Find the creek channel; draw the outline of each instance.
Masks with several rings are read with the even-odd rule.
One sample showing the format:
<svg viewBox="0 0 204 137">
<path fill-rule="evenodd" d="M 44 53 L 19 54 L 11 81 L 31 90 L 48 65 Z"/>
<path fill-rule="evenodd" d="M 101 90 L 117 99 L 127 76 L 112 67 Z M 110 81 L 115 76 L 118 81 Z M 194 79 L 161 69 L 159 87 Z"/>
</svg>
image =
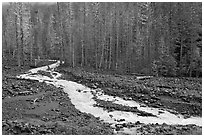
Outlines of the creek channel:
<svg viewBox="0 0 204 137">
<path fill-rule="evenodd" d="M 156 123 L 161 124 L 165 123 L 169 125 L 181 125 L 194 124 L 198 126 L 202 126 L 202 117 L 196 117 L 184 118 L 184 116 L 179 114 L 172 113 L 168 110 L 157 108 L 149 107 L 144 104 L 130 100 L 125 100 L 119 97 L 115 97 L 104 94 L 101 89 L 91 89 L 81 84 L 71 81 L 59 79 L 63 75 L 53 70 L 60 65 L 60 61 L 58 61 L 50 65 L 32 69 L 25 73 L 16 77 L 23 79 L 37 80 L 40 82 L 44 82 L 48 84 L 51 84 L 57 87 L 62 87 L 63 91 L 67 93 L 73 105 L 75 105 L 75 108 L 85 113 L 89 113 L 100 118 L 104 122 L 110 123 L 114 129 L 117 124 L 130 123 L 134 123 L 139 121 L 140 123 L 149 124 L 151 123 L 156 124 Z M 110 112 L 110 111 L 105 110 L 101 107 L 96 106 L 97 102 L 93 99 L 94 97 L 101 100 L 106 101 L 110 101 L 113 103 L 118 104 L 129 107 L 136 107 L 140 111 L 142 111 L 153 114 L 155 116 L 145 116 L 137 115 L 137 113 L 122 111 L 117 111 L 115 110 Z M 49 72 L 52 76 L 52 78 L 37 73 L 39 70 Z M 132 128 L 125 128 L 122 130 L 124 133 L 131 134 L 134 127 Z M 116 134 L 117 132 L 115 129 L 114 131 Z"/>
</svg>

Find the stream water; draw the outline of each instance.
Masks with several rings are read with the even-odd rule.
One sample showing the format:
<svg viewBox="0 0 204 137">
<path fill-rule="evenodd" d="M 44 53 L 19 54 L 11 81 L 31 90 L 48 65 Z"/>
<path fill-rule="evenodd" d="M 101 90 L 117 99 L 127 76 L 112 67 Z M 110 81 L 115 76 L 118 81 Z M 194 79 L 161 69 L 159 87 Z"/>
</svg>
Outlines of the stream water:
<svg viewBox="0 0 204 137">
<path fill-rule="evenodd" d="M 95 116 L 96 117 L 98 117 L 105 122 L 112 124 L 112 128 L 113 127 L 117 124 L 127 123 L 131 122 L 134 123 L 138 121 L 141 123 L 149 124 L 150 123 L 155 123 L 162 124 L 164 123 L 174 125 L 178 124 L 181 125 L 194 124 L 200 126 L 202 126 L 202 117 L 194 117 L 186 118 L 185 119 L 183 115 L 177 115 L 169 112 L 169 110 L 166 110 L 158 108 L 154 108 L 146 106 L 143 104 L 134 101 L 128 100 L 123 100 L 122 98 L 105 95 L 102 90 L 98 89 L 91 89 L 81 84 L 71 81 L 64 80 L 60 79 L 61 74 L 53 70 L 61 64 L 58 60 L 56 63 L 49 65 L 49 69 L 51 69 L 52 70 L 48 70 L 48 66 L 41 67 L 29 70 L 29 71 L 24 74 L 17 76 L 19 78 L 35 80 L 37 80 L 40 82 L 45 82 L 48 84 L 53 84 L 54 86 L 63 88 L 64 92 L 68 94 L 71 101 L 75 106 L 75 108 L 81 111 L 82 112 L 89 113 Z M 111 101 L 113 103 L 131 107 L 137 107 L 138 110 L 144 111 L 156 115 L 156 117 L 150 116 L 140 116 L 135 113 L 122 111 L 113 111 L 109 112 L 100 107 L 97 107 L 93 105 L 97 103 L 96 102 L 93 98 L 95 94 L 95 97 L 101 100 L 107 101 Z M 40 70 L 45 71 L 50 73 L 53 77 L 54 78 L 51 78 L 47 76 L 42 76 L 36 72 Z M 135 128 L 130 129 L 124 128 L 123 132 L 130 133 L 131 135 L 131 131 Z M 119 120 L 124 119 L 121 121 Z M 80 91 L 82 92 L 77 92 Z"/>
</svg>

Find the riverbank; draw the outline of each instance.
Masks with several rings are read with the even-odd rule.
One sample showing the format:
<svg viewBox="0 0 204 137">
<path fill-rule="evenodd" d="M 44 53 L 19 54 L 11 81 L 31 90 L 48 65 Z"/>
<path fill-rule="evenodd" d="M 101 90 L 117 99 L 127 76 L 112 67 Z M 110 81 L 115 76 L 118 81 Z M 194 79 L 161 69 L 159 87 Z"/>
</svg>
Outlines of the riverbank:
<svg viewBox="0 0 204 137">
<path fill-rule="evenodd" d="M 98 117 L 94 117 L 93 115 L 79 111 L 81 107 L 76 104 L 73 99 L 75 95 L 83 95 L 80 97 L 90 97 L 97 103 L 90 103 L 95 105 L 91 108 L 95 109 L 98 107 L 105 110 L 101 112 L 108 112 L 107 114 L 117 111 L 124 111 L 128 113 L 135 113 L 145 118 L 156 117 L 163 114 L 158 114 L 154 115 L 140 110 L 147 107 L 162 108 L 158 113 L 166 113 L 164 110 L 168 109 L 171 114 L 183 114 L 187 118 L 194 116 L 201 116 L 201 112 L 191 108 L 200 107 L 199 99 L 201 99 L 199 91 L 199 82 L 195 85 L 194 80 L 190 86 L 188 79 L 185 86 L 177 82 L 171 83 L 168 85 L 171 80 L 151 79 L 137 80 L 137 77 L 120 75 L 106 74 L 95 72 L 91 72 L 80 69 L 76 69 L 59 67 L 57 70 L 63 75 L 59 78 L 67 80 L 67 88 L 58 88 L 52 85 L 49 85 L 44 82 L 40 83 L 39 81 L 16 79 L 16 75 L 22 73 L 28 69 L 13 71 L 14 68 L 4 69 L 3 74 L 3 99 L 2 103 L 3 119 L 3 134 L 73 134 L 87 135 L 92 134 L 96 135 L 103 134 L 113 134 L 113 129 L 116 134 L 150 134 L 154 135 L 167 134 L 186 134 L 190 135 L 195 134 L 202 134 L 202 127 L 194 124 L 181 125 L 179 124 L 170 125 L 163 123 L 146 124 L 136 120 L 124 123 L 125 119 L 122 118 L 116 119 L 116 123 L 113 128 L 112 125 L 102 122 Z M 170 87 L 174 89 L 178 88 L 182 89 L 186 88 L 192 90 L 196 90 L 191 95 L 187 96 L 188 100 L 190 97 L 190 102 L 184 101 L 181 90 L 177 90 L 180 92 L 165 92 L 150 90 L 148 88 L 152 86 L 158 88 Z M 161 101 L 164 95 L 173 99 L 182 102 L 177 108 L 165 106 L 165 101 Z M 136 107 L 125 106 L 112 101 L 110 97 L 118 99 L 122 101 L 122 104 L 132 101 L 136 101 L 144 104 L 145 106 Z M 69 90 L 69 84 L 75 84 L 74 89 L 81 87 L 80 83 L 92 89 L 90 91 L 87 89 L 81 90 Z M 176 111 L 182 104 L 187 104 L 185 109 L 192 104 L 197 107 L 188 108 L 190 109 L 184 113 L 181 111 Z M 38 73 L 43 76 L 52 77 L 51 73 L 46 71 L 39 71 Z M 150 103 L 155 100 L 157 104 L 159 103 L 162 105 L 155 106 Z M 106 98 L 111 101 L 104 99 L 104 95 L 101 94 L 101 90 L 103 94 L 110 95 Z M 70 82 L 68 82 L 70 80 L 78 83 Z M 80 100 L 82 104 L 85 100 Z M 110 118 L 115 116 L 108 115 Z M 191 93 L 190 91 L 186 91 L 186 93 Z M 165 99 L 169 102 L 169 98 Z"/>
<path fill-rule="evenodd" d="M 165 108 L 174 110 L 181 114 L 185 115 L 186 117 L 193 116 L 202 116 L 202 78 L 170 78 L 160 77 L 156 78 L 156 77 L 146 79 L 138 80 L 136 76 L 124 75 L 103 74 L 98 72 L 92 72 L 84 70 L 85 69 L 75 68 L 76 69 L 59 67 L 58 71 L 64 73 L 64 79 L 70 80 L 75 82 L 80 83 L 94 89 L 101 88 L 105 94 L 120 97 L 126 100 L 130 99 L 136 101 L 142 102 L 148 106 L 158 108 Z"/>
<path fill-rule="evenodd" d="M 189 118 L 193 116 L 198 117 L 202 116 L 202 104 L 201 87 L 202 79 L 190 78 L 154 78 L 148 79 L 138 80 L 136 76 L 129 76 L 119 75 L 107 74 L 96 72 L 91 72 L 80 68 L 76 69 L 59 67 L 58 70 L 59 72 L 64 74 L 63 79 L 74 81 L 81 84 L 85 85 L 90 88 L 95 89 L 99 88 L 106 94 L 115 97 L 120 97 L 126 101 L 131 100 L 143 103 L 144 104 L 149 107 L 158 108 L 162 110 L 164 109 L 169 110 L 170 113 L 177 115 L 183 115 L 185 119 Z M 138 127 L 136 128 L 131 128 L 131 131 L 126 132 L 126 133 L 130 132 L 134 134 L 141 134 L 143 128 L 147 126 L 147 131 L 144 132 L 144 134 L 201 134 L 203 129 L 199 126 L 191 125 L 179 125 L 179 120 L 177 125 L 157 124 L 144 124 L 144 127 L 140 124 L 139 129 L 137 124 L 133 123 L 124 124 L 120 124 L 116 125 L 116 129 L 120 134 L 120 130 L 123 130 L 127 127 Z M 119 110 L 123 111 L 134 112 L 138 109 L 119 105 L 111 102 L 97 100 L 97 106 L 104 108 L 105 110 L 112 111 Z M 158 127 L 162 132 L 156 131 L 154 133 L 154 128 Z M 142 116 L 148 115 L 150 114 L 145 113 L 141 113 Z M 183 131 L 181 127 L 184 127 Z M 183 132 L 179 132 L 180 129 Z M 187 129 L 185 132 L 186 127 Z"/>
<path fill-rule="evenodd" d="M 44 134 L 49 135 L 92 135 L 107 135 L 113 134 L 113 130 L 111 129 L 109 125 L 102 122 L 97 118 L 89 114 L 83 113 L 76 109 L 74 105 L 71 103 L 70 99 L 66 93 L 59 88 L 54 87 L 56 86 L 46 84 L 45 82 L 41 83 L 37 81 L 17 79 L 16 76 L 25 72 L 31 68 L 25 67 L 20 68 L 7 65 L 5 69 L 3 66 L 2 87 L 2 135 L 15 134 L 19 135 L 22 134 L 29 134 L 40 135 Z"/>
</svg>

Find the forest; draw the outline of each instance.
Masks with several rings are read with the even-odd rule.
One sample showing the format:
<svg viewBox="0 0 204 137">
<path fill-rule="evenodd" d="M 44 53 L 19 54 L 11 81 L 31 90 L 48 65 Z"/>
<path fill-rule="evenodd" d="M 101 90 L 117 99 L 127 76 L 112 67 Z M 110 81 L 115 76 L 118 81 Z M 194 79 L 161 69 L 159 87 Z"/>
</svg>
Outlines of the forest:
<svg viewBox="0 0 204 137">
<path fill-rule="evenodd" d="M 2 135 L 9 135 L 202 135 L 202 34 L 202 2 L 196 2 L 73 2 L 3 2 L 2 7 L 2 121 Z"/>
<path fill-rule="evenodd" d="M 90 68 L 95 70 L 112 71 L 121 74 L 140 74 L 158 76 L 168 76 L 173 77 L 177 76 L 186 77 L 201 77 L 202 73 L 202 3 L 196 2 L 181 3 L 175 2 L 168 3 L 150 2 L 123 2 L 119 3 L 115 2 L 87 2 L 83 3 L 73 2 L 65 3 L 61 2 L 51 3 L 25 3 L 20 2 L 16 3 L 3 3 L 2 10 L 2 52 L 3 58 L 14 58 L 19 66 L 34 65 L 34 59 L 55 59 L 65 61 L 65 65 L 72 67 Z"/>
</svg>

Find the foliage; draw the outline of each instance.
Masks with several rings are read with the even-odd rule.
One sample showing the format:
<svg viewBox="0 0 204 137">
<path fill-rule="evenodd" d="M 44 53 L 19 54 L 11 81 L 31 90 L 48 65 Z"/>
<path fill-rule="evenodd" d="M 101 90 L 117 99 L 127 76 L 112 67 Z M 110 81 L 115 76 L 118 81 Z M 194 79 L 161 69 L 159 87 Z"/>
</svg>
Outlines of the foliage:
<svg viewBox="0 0 204 137">
<path fill-rule="evenodd" d="M 152 63 L 152 71 L 155 76 L 176 76 L 177 72 L 177 63 L 175 59 L 171 56 L 167 55 L 164 55 L 160 57 L 159 60 L 154 60 Z"/>
<path fill-rule="evenodd" d="M 18 60 L 20 66 L 26 58 L 30 58 L 31 62 L 35 58 L 39 57 L 44 58 L 54 58 L 63 60 L 72 67 L 93 67 L 97 69 L 113 70 L 117 72 L 124 72 L 135 73 L 142 72 L 149 75 L 151 69 L 158 75 L 173 76 L 176 74 L 182 76 L 197 76 L 201 74 L 202 36 L 202 3 L 182 3 L 178 2 L 174 3 L 143 2 L 125 3 L 127 2 L 117 3 L 95 3 L 76 3 L 72 2 L 62 3 L 45 4 L 35 3 L 36 4 L 26 3 L 11 3 L 6 7 L 3 6 L 3 27 L 2 31 L 3 41 L 3 57 L 7 51 L 8 53 Z"/>
</svg>

